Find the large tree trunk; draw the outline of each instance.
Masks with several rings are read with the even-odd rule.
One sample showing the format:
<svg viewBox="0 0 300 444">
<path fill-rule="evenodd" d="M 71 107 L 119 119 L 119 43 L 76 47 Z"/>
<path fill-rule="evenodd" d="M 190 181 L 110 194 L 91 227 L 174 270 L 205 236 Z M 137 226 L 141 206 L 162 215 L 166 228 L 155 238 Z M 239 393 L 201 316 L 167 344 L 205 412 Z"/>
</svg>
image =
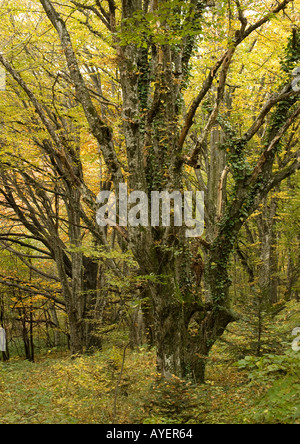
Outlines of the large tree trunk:
<svg viewBox="0 0 300 444">
<path fill-rule="evenodd" d="M 199 295 L 192 295 L 192 286 L 193 278 L 190 259 L 183 254 L 178 256 L 172 260 L 165 258 L 164 268 L 160 268 L 161 283 L 151 284 L 152 299 L 154 307 L 155 341 L 157 352 L 157 365 L 158 371 L 164 378 L 169 378 L 173 375 L 180 377 L 192 377 L 195 381 L 200 383 L 204 381 L 206 364 L 208 355 L 213 345 L 222 334 L 229 323 L 238 320 L 229 307 L 229 282 L 227 267 L 214 266 L 214 255 L 221 256 L 216 252 L 210 252 L 211 265 L 207 277 L 211 294 L 208 302 L 200 299 Z M 161 253 L 159 256 L 162 263 L 164 257 Z"/>
<path fill-rule="evenodd" d="M 173 375 L 180 377 L 184 377 L 186 373 L 186 329 L 184 311 L 184 304 L 176 298 L 175 290 L 173 286 L 166 285 L 157 287 L 154 295 L 155 305 L 154 313 L 155 325 L 155 339 L 157 350 L 157 371 L 165 378 L 169 378 Z"/>
<path fill-rule="evenodd" d="M 157 368 L 159 373 L 165 378 L 169 378 L 173 375 L 180 377 L 189 377 L 198 383 L 204 383 L 207 358 L 212 347 L 224 332 L 229 323 L 237 319 L 230 310 L 221 306 L 216 308 L 212 305 L 206 304 L 202 306 L 198 304 L 188 304 L 178 301 L 175 297 L 171 297 L 170 288 L 166 287 L 164 293 L 161 288 L 160 294 L 161 298 L 155 309 L 155 323 L 157 354 Z"/>
</svg>

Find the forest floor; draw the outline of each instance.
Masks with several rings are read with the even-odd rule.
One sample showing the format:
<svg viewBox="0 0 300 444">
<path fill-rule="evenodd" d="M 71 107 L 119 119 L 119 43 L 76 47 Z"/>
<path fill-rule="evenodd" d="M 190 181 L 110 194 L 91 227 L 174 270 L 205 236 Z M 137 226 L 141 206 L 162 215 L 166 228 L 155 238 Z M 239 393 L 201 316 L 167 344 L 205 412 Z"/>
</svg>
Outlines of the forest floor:
<svg viewBox="0 0 300 444">
<path fill-rule="evenodd" d="M 265 406 L 261 401 L 265 397 L 267 386 L 264 380 L 255 383 L 249 381 L 247 370 L 239 368 L 230 362 L 222 362 L 217 353 L 213 353 L 208 363 L 206 384 L 195 386 L 192 381 L 188 382 L 175 378 L 171 381 L 158 385 L 155 370 L 155 353 L 145 348 L 127 352 L 124 368 L 120 384 L 118 384 L 123 357 L 122 347 L 109 347 L 102 352 L 72 360 L 64 352 L 50 353 L 38 357 L 37 362 L 33 363 L 18 359 L 13 359 L 7 363 L 0 363 L 0 424 L 118 424 L 199 424 L 278 423 L 277 404 L 272 406 L 270 399 Z M 299 400 L 298 404 L 289 417 L 282 422 L 299 423 Z M 290 389 L 295 383 L 290 381 Z M 299 390 L 295 399 L 299 398 Z"/>
</svg>

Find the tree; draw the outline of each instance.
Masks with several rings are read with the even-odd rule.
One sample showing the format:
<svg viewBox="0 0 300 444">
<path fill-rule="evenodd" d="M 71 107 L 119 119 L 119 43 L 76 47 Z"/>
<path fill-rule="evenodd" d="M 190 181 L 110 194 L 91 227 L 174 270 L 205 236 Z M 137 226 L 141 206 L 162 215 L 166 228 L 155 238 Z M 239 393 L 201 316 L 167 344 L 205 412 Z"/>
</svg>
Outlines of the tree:
<svg viewBox="0 0 300 444">
<path fill-rule="evenodd" d="M 15 88 L 7 99 L 7 105 L 18 104 L 23 113 L 17 116 L 12 129 L 3 132 L 2 143 L 1 192 L 2 197 L 1 204 L 5 209 L 1 235 L 1 243 L 10 251 L 19 256 L 31 270 L 37 271 L 30 260 L 54 260 L 57 268 L 57 273 L 37 270 L 48 280 L 60 283 L 64 299 L 57 302 L 65 305 L 69 316 L 71 354 L 80 353 L 85 345 L 89 347 L 90 336 L 86 337 L 87 326 L 83 324 L 82 320 L 90 309 L 88 292 L 96 289 L 96 279 L 98 266 L 87 258 L 80 249 L 82 245 L 82 234 L 80 193 L 78 189 L 78 183 L 83 180 L 82 166 L 79 157 L 80 146 L 78 129 L 67 116 L 74 106 L 72 94 L 61 94 L 50 87 L 50 95 L 45 93 L 52 81 L 57 82 L 56 75 L 47 70 L 52 57 L 56 57 L 57 53 L 49 51 L 49 60 L 41 61 L 44 72 L 48 73 L 45 80 L 40 78 L 33 68 L 31 78 L 39 79 L 37 91 L 33 93 L 14 69 L 15 74 L 26 89 L 27 98 Z M 18 149 L 16 135 L 23 135 L 25 129 L 27 148 L 33 153 L 33 157 L 24 154 Z M 36 105 L 43 122 L 47 122 L 49 140 L 44 132 L 38 130 L 39 121 L 32 107 L 32 99 Z M 27 45 L 26 55 L 29 60 L 32 56 L 41 57 L 41 52 Z M 4 125 L 11 125 L 11 115 L 8 120 L 3 118 Z M 44 94 L 45 102 L 39 102 L 38 94 Z M 87 190 L 93 203 L 95 206 L 95 198 L 90 190 Z M 20 230 L 15 228 L 16 220 L 24 227 Z M 27 248 L 26 252 L 17 249 L 15 245 Z M 55 296 L 50 292 L 49 299 L 56 301 Z M 8 226 L 7 222 L 10 218 L 15 220 Z M 50 45 L 45 43 L 44 50 L 48 50 Z M 48 102 L 52 102 L 53 113 Z M 61 210 L 61 202 L 66 206 Z M 55 63 L 59 64 L 59 60 L 55 59 Z"/>
<path fill-rule="evenodd" d="M 230 283 L 228 265 L 241 228 L 270 190 L 299 169 L 299 163 L 295 149 L 285 152 L 284 141 L 287 136 L 295 134 L 295 126 L 300 114 L 299 95 L 292 87 L 291 71 L 299 61 L 299 35 L 296 27 L 287 47 L 287 57 L 281 68 L 282 81 L 253 113 L 247 127 L 239 127 L 230 114 L 232 88 L 228 83 L 235 64 L 235 56 L 249 40 L 253 46 L 253 34 L 267 25 L 290 5 L 292 0 L 285 0 L 268 8 L 260 1 L 255 13 L 248 2 L 242 3 L 237 0 L 229 5 L 219 1 L 215 6 L 205 1 L 123 1 L 119 4 L 112 0 L 106 2 L 72 1 L 63 6 L 55 6 L 50 0 L 39 0 L 57 35 L 64 54 L 69 78 L 75 90 L 75 103 L 80 103 L 90 130 L 98 142 L 111 185 L 118 194 L 119 185 L 127 179 L 129 190 L 141 190 L 150 196 L 152 190 L 184 190 L 186 171 L 200 178 L 200 184 L 205 186 L 205 207 L 207 215 L 207 239 L 200 239 L 200 245 L 205 251 L 205 299 L 199 287 L 199 275 L 202 271 L 202 257 L 185 236 L 184 230 L 173 227 L 128 227 L 127 232 L 120 227 L 116 227 L 120 241 L 127 243 L 132 250 L 142 275 L 157 277 L 148 281 L 145 291 L 153 313 L 158 369 L 163 377 L 191 375 L 199 382 L 204 378 L 205 359 L 214 343 L 223 333 L 228 324 L 236 319 L 230 305 Z M 115 52 L 122 98 L 122 129 L 124 142 L 121 150 L 117 150 L 117 140 L 120 136 L 120 129 L 109 124 L 93 97 L 93 88 L 84 70 L 81 55 L 76 47 L 68 19 L 72 15 L 90 32 L 97 47 L 108 41 Z M 66 152 L 60 131 L 49 117 L 44 107 L 6 57 L 0 54 L 0 62 L 27 96 L 52 141 L 43 146 L 59 165 L 63 164 L 70 180 L 67 196 L 73 195 L 71 243 L 78 247 L 79 234 L 74 228 L 80 225 L 76 211 L 82 198 L 93 211 L 93 198 L 82 179 L 78 153 L 73 151 L 62 157 Z M 194 96 L 188 109 L 184 106 L 183 94 L 191 82 L 191 67 L 196 56 L 201 57 L 202 45 L 215 38 L 218 44 L 218 56 L 201 81 L 199 92 Z M 79 276 L 83 258 L 77 252 L 72 255 L 73 289 L 67 287 L 65 295 L 70 317 L 75 313 L 73 301 L 80 292 Z M 206 21 L 221 23 L 227 29 L 215 37 L 205 30 Z M 98 243 L 106 245 L 106 235 L 82 215 Z M 210 164 L 206 182 L 201 165 L 202 156 Z M 58 265 L 63 263 L 62 250 L 52 245 Z M 281 150 L 283 159 L 280 171 L 276 170 L 276 157 Z M 75 331 L 75 336 L 83 313 L 76 310 Z M 255 146 L 257 153 L 250 163 L 247 153 Z M 90 63 L 94 73 L 99 73 L 103 67 Z M 189 331 L 191 321 L 198 326 L 192 335 Z M 204 123 L 199 125 L 199 112 L 206 117 Z M 58 277 L 66 283 L 64 270 Z"/>
</svg>

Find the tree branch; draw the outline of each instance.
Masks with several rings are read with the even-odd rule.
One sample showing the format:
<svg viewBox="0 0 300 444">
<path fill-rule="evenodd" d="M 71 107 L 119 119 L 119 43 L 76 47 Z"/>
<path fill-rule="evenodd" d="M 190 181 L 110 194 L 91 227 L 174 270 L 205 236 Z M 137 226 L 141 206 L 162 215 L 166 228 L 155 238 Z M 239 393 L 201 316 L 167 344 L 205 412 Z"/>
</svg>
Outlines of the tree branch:
<svg viewBox="0 0 300 444">
<path fill-rule="evenodd" d="M 287 120 L 283 126 L 282 126 L 278 132 L 273 138 L 266 150 L 262 154 L 259 159 L 255 168 L 254 169 L 249 182 L 251 186 L 251 184 L 255 183 L 256 179 L 257 179 L 258 175 L 262 173 L 264 167 L 267 163 L 269 159 L 272 152 L 278 144 L 283 136 L 296 119 L 300 116 L 300 105 Z"/>
<path fill-rule="evenodd" d="M 64 306 L 66 305 L 65 302 L 57 298 L 49 293 L 42 290 L 38 290 L 34 287 L 32 285 L 29 287 L 24 285 L 23 286 L 21 282 L 19 283 L 8 281 L 4 278 L 0 276 L 0 284 L 10 287 L 18 288 L 20 290 L 30 294 L 35 295 L 44 296 L 44 297 L 61 305 Z M 55 290 L 56 293 L 60 291 Z"/>
<path fill-rule="evenodd" d="M 70 35 L 65 24 L 60 15 L 55 9 L 51 1 L 49 0 L 39 0 L 53 26 L 56 30 L 63 48 L 70 74 L 75 86 L 77 97 L 82 106 L 88 122 L 92 131 L 100 146 L 107 166 L 112 177 L 116 189 L 118 189 L 118 184 L 124 182 L 121 167 L 114 148 L 112 138 L 112 130 L 101 120 L 93 103 L 87 87 L 83 78 L 73 47 Z"/>
<path fill-rule="evenodd" d="M 296 94 L 291 88 L 291 84 L 287 84 L 280 93 L 272 95 L 270 99 L 266 103 L 263 107 L 259 115 L 251 127 L 242 137 L 242 141 L 249 142 L 259 130 L 264 123 L 265 118 L 272 108 L 278 103 L 282 101 L 286 100 L 292 96 L 295 96 Z"/>
<path fill-rule="evenodd" d="M 72 2 L 78 9 L 91 11 L 92 12 L 98 17 L 107 28 L 110 32 L 111 31 L 111 27 L 109 21 L 109 16 L 101 5 L 100 3 L 99 5 L 101 9 L 101 14 L 97 8 L 91 5 L 86 5 L 81 3 L 74 0 L 71 0 L 71 4 Z"/>
<path fill-rule="evenodd" d="M 224 61 L 232 49 L 236 47 L 241 43 L 251 34 L 257 29 L 267 22 L 276 14 L 283 10 L 292 0 L 285 0 L 264 17 L 256 23 L 246 28 L 247 23 L 238 1 L 239 9 L 239 19 L 241 22 L 241 29 L 236 32 L 236 37 L 231 44 L 231 45 L 217 62 L 211 70 L 208 76 L 205 80 L 199 93 L 192 103 L 186 117 L 178 142 L 179 148 L 182 148 L 189 131 L 193 124 L 193 120 L 197 110 L 211 87 L 214 80 L 218 72 Z"/>
</svg>

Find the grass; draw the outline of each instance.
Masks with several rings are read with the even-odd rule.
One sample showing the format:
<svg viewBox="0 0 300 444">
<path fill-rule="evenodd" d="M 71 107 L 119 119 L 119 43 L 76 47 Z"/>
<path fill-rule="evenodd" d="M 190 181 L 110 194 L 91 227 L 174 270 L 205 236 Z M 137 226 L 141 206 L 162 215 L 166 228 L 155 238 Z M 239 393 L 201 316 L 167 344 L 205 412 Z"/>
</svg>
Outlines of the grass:
<svg viewBox="0 0 300 444">
<path fill-rule="evenodd" d="M 40 351 L 36 355 L 37 362 L 31 363 L 19 358 L 13 358 L 7 363 L 0 362 L 0 424 L 110 424 L 114 422 L 121 424 L 203 424 L 292 423 L 300 424 L 300 367 L 299 352 L 293 351 L 291 345 L 294 338 L 290 333 L 300 322 L 298 306 L 294 304 L 283 311 L 278 321 L 277 334 L 270 336 L 277 345 L 273 352 L 259 357 L 251 356 L 251 341 L 242 329 L 244 325 L 236 324 L 234 332 L 229 332 L 224 335 L 228 342 L 220 341 L 214 346 L 208 360 L 206 385 L 193 386 L 193 381 L 182 381 L 177 378 L 158 385 L 155 362 L 155 351 L 144 347 L 138 350 L 127 350 L 122 377 L 119 383 L 125 345 L 128 341 L 127 336 L 119 333 L 107 342 L 103 351 L 90 356 L 83 356 L 71 361 L 67 352 L 62 350 Z M 239 365 L 235 364 L 239 358 Z"/>
<path fill-rule="evenodd" d="M 113 420 L 113 409 L 115 397 L 115 390 L 119 377 L 122 361 L 122 349 L 113 347 L 101 353 L 72 360 L 67 356 L 58 358 L 52 355 L 42 358 L 35 364 L 19 359 L 0 364 L 0 424 L 110 424 Z M 207 384 L 196 387 L 177 378 L 170 382 L 158 385 L 155 370 L 155 353 L 142 348 L 138 351 L 129 351 L 126 358 L 124 370 L 118 394 L 116 422 L 120 424 L 154 423 L 225 423 L 229 424 L 243 422 L 243 414 L 250 406 L 249 401 L 258 396 L 258 392 L 252 393 L 245 373 L 233 367 L 222 365 L 215 360 L 210 361 Z"/>
</svg>

